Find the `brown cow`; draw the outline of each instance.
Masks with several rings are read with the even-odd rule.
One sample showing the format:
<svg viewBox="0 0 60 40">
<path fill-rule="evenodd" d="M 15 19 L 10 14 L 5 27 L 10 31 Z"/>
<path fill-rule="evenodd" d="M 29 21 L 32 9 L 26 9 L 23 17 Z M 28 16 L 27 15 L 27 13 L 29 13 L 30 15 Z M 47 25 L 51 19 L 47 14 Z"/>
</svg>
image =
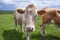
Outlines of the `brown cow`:
<svg viewBox="0 0 60 40">
<path fill-rule="evenodd" d="M 43 8 L 43 9 L 38 11 L 38 14 L 42 16 L 42 20 L 41 29 L 41 33 L 40 31 L 41 35 L 43 35 L 44 37 L 45 33 L 46 24 L 51 23 L 53 23 L 59 27 L 60 25 L 60 9 L 56 8 Z"/>
</svg>

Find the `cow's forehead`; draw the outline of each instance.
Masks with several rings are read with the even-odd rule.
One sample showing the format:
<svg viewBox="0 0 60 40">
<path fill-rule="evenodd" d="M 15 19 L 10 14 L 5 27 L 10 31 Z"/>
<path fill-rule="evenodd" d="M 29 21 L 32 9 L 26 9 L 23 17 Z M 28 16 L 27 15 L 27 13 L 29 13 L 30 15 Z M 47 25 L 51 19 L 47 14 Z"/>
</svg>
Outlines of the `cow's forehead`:
<svg viewBox="0 0 60 40">
<path fill-rule="evenodd" d="M 31 4 L 26 7 L 27 8 L 35 8 L 37 7 L 33 4 Z"/>
<path fill-rule="evenodd" d="M 33 14 L 31 15 L 36 15 L 37 13 L 37 9 L 35 5 L 33 4 L 31 4 L 27 6 L 25 10 L 25 13 L 28 15 Z"/>
<path fill-rule="evenodd" d="M 33 4 L 31 4 L 26 7 L 27 11 L 29 9 L 36 9 L 36 6 Z"/>
</svg>

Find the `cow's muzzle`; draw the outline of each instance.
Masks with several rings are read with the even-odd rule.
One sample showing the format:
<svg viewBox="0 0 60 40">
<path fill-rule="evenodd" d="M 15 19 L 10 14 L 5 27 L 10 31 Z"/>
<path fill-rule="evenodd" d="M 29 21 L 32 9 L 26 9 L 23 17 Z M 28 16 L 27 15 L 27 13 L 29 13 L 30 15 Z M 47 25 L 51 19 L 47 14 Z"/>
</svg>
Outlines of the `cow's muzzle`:
<svg viewBox="0 0 60 40">
<path fill-rule="evenodd" d="M 27 29 L 26 27 L 27 31 L 32 32 L 33 30 L 33 28 L 31 27 L 27 27 Z"/>
</svg>

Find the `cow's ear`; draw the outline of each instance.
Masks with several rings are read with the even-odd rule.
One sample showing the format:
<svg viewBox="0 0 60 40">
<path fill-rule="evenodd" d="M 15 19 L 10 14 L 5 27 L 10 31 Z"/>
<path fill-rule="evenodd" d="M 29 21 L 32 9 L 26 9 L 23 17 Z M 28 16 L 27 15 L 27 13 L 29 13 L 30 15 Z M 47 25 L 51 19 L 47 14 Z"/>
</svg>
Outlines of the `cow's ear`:
<svg viewBox="0 0 60 40">
<path fill-rule="evenodd" d="M 23 14 L 25 11 L 21 9 L 17 9 L 17 12 L 21 14 Z"/>
<path fill-rule="evenodd" d="M 39 15 L 42 15 L 46 13 L 46 11 L 44 10 L 39 10 L 37 11 Z"/>
<path fill-rule="evenodd" d="M 59 13 L 60 13 L 60 10 L 56 11 Z"/>
</svg>

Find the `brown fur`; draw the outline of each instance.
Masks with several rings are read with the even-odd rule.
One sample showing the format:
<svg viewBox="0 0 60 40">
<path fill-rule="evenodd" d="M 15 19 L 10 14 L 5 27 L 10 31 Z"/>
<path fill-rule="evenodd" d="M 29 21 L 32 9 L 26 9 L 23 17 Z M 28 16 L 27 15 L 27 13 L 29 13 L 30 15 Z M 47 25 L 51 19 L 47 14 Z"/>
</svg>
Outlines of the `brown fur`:
<svg viewBox="0 0 60 40">
<path fill-rule="evenodd" d="M 52 11 L 47 12 L 48 15 L 52 17 L 55 17 L 57 15 L 55 10 L 50 10 Z"/>
<path fill-rule="evenodd" d="M 41 10 L 38 11 L 38 14 L 43 15 L 42 17 L 42 20 L 43 20 L 43 24 L 49 22 L 50 21 L 53 19 L 57 23 L 56 21 L 59 21 L 58 23 L 60 24 L 60 23 L 59 23 L 60 21 L 59 20 L 60 20 L 60 17 L 57 15 L 58 12 L 60 14 L 60 10 L 55 10 L 52 8 L 52 9 L 50 9 L 48 8 L 48 9 L 44 8 L 44 10 L 41 11 Z M 47 11 L 49 9 L 49 11 Z M 46 11 L 46 12 L 45 11 Z M 43 14 L 44 14 L 44 15 Z"/>
<path fill-rule="evenodd" d="M 59 14 L 60 14 L 60 10 L 55 8 L 56 9 L 52 8 L 45 8 L 42 10 L 46 11 L 44 14 L 44 12 L 40 10 L 40 13 L 38 10 L 38 14 L 41 15 L 42 13 L 42 18 L 41 31 L 41 35 L 43 35 L 44 37 L 45 31 L 46 24 L 47 24 L 52 21 L 51 20 L 55 21 L 54 22 L 54 24 L 59 25 L 60 25 L 60 16 L 56 15 Z"/>
<path fill-rule="evenodd" d="M 25 13 L 23 12 L 25 11 L 21 9 L 17 9 L 17 12 L 21 14 Z"/>
<path fill-rule="evenodd" d="M 57 11 L 60 15 L 60 10 L 58 11 Z"/>
<path fill-rule="evenodd" d="M 40 15 L 42 15 L 46 13 L 46 11 L 44 10 L 39 10 L 38 13 Z"/>
</svg>

